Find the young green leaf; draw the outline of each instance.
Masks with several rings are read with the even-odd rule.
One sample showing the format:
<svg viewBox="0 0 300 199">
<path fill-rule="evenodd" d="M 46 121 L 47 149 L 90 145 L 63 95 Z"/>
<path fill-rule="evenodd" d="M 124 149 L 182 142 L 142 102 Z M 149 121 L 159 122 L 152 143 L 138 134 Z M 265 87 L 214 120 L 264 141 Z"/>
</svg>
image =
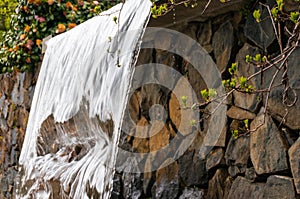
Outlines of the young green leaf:
<svg viewBox="0 0 300 199">
<path fill-rule="evenodd" d="M 261 15 L 260 10 L 255 10 L 254 9 L 253 16 L 257 22 L 260 22 L 261 20 Z"/>
<path fill-rule="evenodd" d="M 187 101 L 188 97 L 186 96 L 181 96 L 181 100 L 183 104 L 184 107 L 188 106 L 187 105 Z"/>
<path fill-rule="evenodd" d="M 290 19 L 293 23 L 297 24 L 298 22 L 299 16 L 299 12 L 291 12 L 290 15 Z"/>
</svg>

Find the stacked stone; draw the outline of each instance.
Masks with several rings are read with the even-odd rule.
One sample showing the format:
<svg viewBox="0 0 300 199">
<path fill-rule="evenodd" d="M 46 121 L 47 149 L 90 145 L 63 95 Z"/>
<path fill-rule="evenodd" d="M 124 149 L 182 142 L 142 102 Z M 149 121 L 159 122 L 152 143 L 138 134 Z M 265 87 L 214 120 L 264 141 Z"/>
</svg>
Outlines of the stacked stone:
<svg viewBox="0 0 300 199">
<path fill-rule="evenodd" d="M 288 112 L 286 116 L 286 107 L 282 102 L 283 85 L 272 90 L 267 104 L 265 93 L 248 94 L 235 92 L 228 97 L 228 107 L 227 116 L 228 124 L 225 130 L 225 135 L 220 137 L 219 141 L 206 157 L 202 157 L 200 149 L 204 141 L 205 129 L 199 132 L 193 143 L 181 157 L 166 167 L 147 173 L 134 175 L 125 172 L 117 173 L 112 198 L 208 198 L 228 199 L 251 198 L 287 198 L 292 199 L 300 197 L 300 140 L 299 136 L 300 122 L 300 101 L 298 100 L 294 106 L 288 108 Z M 245 62 L 246 55 L 254 55 L 268 50 L 275 40 L 271 22 L 267 20 L 258 25 L 250 15 L 245 22 L 239 12 L 231 12 L 203 22 L 193 22 L 183 25 L 179 25 L 174 28 L 197 40 L 214 59 L 224 78 L 228 77 L 228 69 L 234 61 L 238 63 L 237 75 L 248 77 L 261 69 Z M 121 148 L 135 152 L 146 153 L 156 150 L 168 145 L 178 132 L 181 117 L 180 102 L 172 92 L 166 90 L 158 85 L 145 85 L 134 92 L 127 107 L 137 126 L 147 126 L 147 132 L 154 128 L 148 113 L 152 104 L 160 104 L 168 112 L 164 128 L 156 135 L 147 139 L 137 138 L 123 133 L 120 144 Z M 163 63 L 186 75 L 194 90 L 198 91 L 197 96 L 200 102 L 204 102 L 199 91 L 207 87 L 206 86 L 201 75 L 188 63 L 172 53 L 153 49 L 141 50 L 138 64 L 147 63 Z M 300 97 L 299 83 L 300 73 L 297 69 L 299 62 L 300 51 L 298 48 L 289 58 L 289 82 Z M 258 89 L 266 88 L 274 75 L 275 68 L 249 80 L 249 84 Z M 232 131 L 245 128 L 244 120 L 248 119 L 250 133 L 243 134 L 242 129 L 238 138 L 232 137 Z M 159 38 L 164 41 L 171 40 L 170 45 L 186 46 L 178 43 L 170 38 Z M 282 71 L 275 80 L 275 84 L 280 83 Z M 214 129 L 221 128 L 216 123 Z M 160 157 L 151 157 L 153 161 Z M 265 106 L 268 111 L 264 114 Z M 165 70 L 158 73 L 164 74 Z M 136 129 L 132 129 L 133 135 Z"/>
<path fill-rule="evenodd" d="M 16 175 L 18 170 L 17 167 L 18 161 L 22 146 L 26 129 L 34 88 L 34 86 L 36 79 L 31 72 L 21 73 L 15 72 L 11 74 L 0 74 L 0 147 L 0 181 L 1 179 L 0 188 L 0 198 L 12 198 L 13 194 Z"/>
</svg>

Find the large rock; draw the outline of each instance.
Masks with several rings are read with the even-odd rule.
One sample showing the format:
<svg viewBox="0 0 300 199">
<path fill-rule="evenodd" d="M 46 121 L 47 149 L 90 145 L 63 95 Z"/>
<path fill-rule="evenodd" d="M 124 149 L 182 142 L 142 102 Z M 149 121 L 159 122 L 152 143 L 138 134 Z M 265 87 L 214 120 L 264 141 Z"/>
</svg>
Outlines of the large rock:
<svg viewBox="0 0 300 199">
<path fill-rule="evenodd" d="M 276 120 L 281 121 L 285 117 L 283 121 L 285 125 L 286 125 L 290 128 L 295 130 L 300 128 L 300 102 L 299 98 L 300 94 L 300 72 L 299 68 L 300 62 L 300 48 L 297 48 L 291 55 L 288 59 L 288 69 L 287 73 L 288 77 L 288 81 L 290 88 L 287 93 L 288 98 L 285 104 L 283 102 L 283 96 L 284 86 L 282 85 L 272 89 L 270 93 L 267 107 L 271 114 Z M 265 72 L 263 76 L 264 78 L 264 87 L 267 87 L 270 83 L 277 69 L 275 67 Z M 276 77 L 273 86 L 281 83 L 283 73 L 282 69 L 278 74 L 277 79 Z M 286 106 L 292 103 L 296 99 L 293 93 L 294 90 L 298 98 L 295 104 L 290 107 Z M 286 109 L 289 113 L 287 115 Z M 264 102 L 265 104 L 265 99 Z"/>
<path fill-rule="evenodd" d="M 199 119 L 198 115 L 198 111 L 191 110 L 190 108 L 185 108 L 183 103 L 181 99 L 182 96 L 187 96 L 187 100 L 186 105 L 190 107 L 191 106 L 198 101 L 194 91 L 185 77 L 181 77 L 178 81 L 171 95 L 169 102 L 169 115 L 172 122 L 176 128 L 176 130 L 180 133 L 185 136 L 188 135 L 193 132 L 193 126 L 191 125 L 191 121 L 194 120 L 198 121 Z"/>
<path fill-rule="evenodd" d="M 239 120 L 250 119 L 254 119 L 256 115 L 253 113 L 243 109 L 239 108 L 235 106 L 233 106 L 227 111 L 226 115 L 231 118 Z"/>
<path fill-rule="evenodd" d="M 246 63 L 245 59 L 246 55 L 252 55 L 252 56 L 258 53 L 259 53 L 258 48 L 256 48 L 246 43 L 245 45 L 241 48 L 236 57 L 237 67 L 237 74 L 240 78 L 242 76 L 247 77 L 259 71 L 260 69 L 252 64 L 250 64 Z M 251 94 L 247 94 L 235 91 L 234 94 L 234 100 L 235 106 L 248 110 L 252 112 L 256 111 L 261 100 L 260 94 L 259 93 Z M 253 86 L 257 89 L 260 89 L 261 81 L 261 75 L 257 75 L 256 77 L 249 80 L 248 84 Z"/>
<path fill-rule="evenodd" d="M 218 169 L 213 177 L 209 182 L 207 197 L 207 198 L 212 199 L 227 198 L 230 190 L 228 186 L 227 186 L 228 184 L 226 180 L 228 176 L 228 174 L 226 170 L 224 169 Z"/>
<path fill-rule="evenodd" d="M 189 150 L 184 153 L 184 155 L 180 157 L 178 161 L 179 165 L 179 174 L 183 183 L 187 186 L 202 185 L 207 183 L 208 181 L 208 175 L 206 169 L 205 161 L 201 159 L 200 158 L 198 154 L 193 150 Z"/>
<path fill-rule="evenodd" d="M 281 133 L 278 129 L 270 116 L 268 115 L 261 114 L 252 121 L 251 126 L 251 130 L 254 131 L 250 136 L 250 156 L 254 167 L 257 173 L 260 174 L 270 173 L 287 170 L 288 169 L 287 154 L 287 145 L 286 140 L 283 139 Z"/>
<path fill-rule="evenodd" d="M 156 180 L 155 184 L 152 189 L 152 196 L 157 199 L 164 199 L 175 198 L 178 196 L 179 192 L 179 183 L 178 166 L 176 162 L 173 163 L 165 167 L 159 169 L 156 173 Z M 173 161 L 167 159 L 165 163 L 167 164 L 168 161 Z"/>
<path fill-rule="evenodd" d="M 272 22 L 269 15 L 267 8 L 261 5 L 260 5 L 255 9 L 259 9 L 261 12 L 261 22 L 256 22 L 256 21 L 252 15 L 252 11 L 247 18 L 246 23 L 244 30 L 245 36 L 253 42 L 258 46 L 266 51 L 267 47 L 271 45 L 275 38 L 275 34 L 273 28 Z"/>
<path fill-rule="evenodd" d="M 231 176 L 235 176 L 240 173 L 244 173 L 246 170 L 248 162 L 250 155 L 250 147 L 249 142 L 250 144 L 250 138 L 247 136 L 243 136 L 236 139 L 235 140 L 232 136 L 231 138 L 225 153 L 226 164 L 229 165 L 229 173 Z"/>
<path fill-rule="evenodd" d="M 212 45 L 214 50 L 214 54 L 216 59 L 216 63 L 220 71 L 223 72 L 225 71 L 231 56 L 231 51 L 233 46 L 234 40 L 234 33 L 232 25 L 229 21 L 228 21 L 223 24 L 220 27 L 215 33 L 213 38 Z"/>
<path fill-rule="evenodd" d="M 149 140 L 149 145 L 151 153 L 153 151 L 161 150 L 160 149 L 168 145 L 169 144 L 170 134 L 174 134 L 175 132 L 172 130 L 174 129 L 168 129 L 173 127 L 164 125 L 163 124 L 162 128 L 158 128 L 158 129 L 156 128 L 161 126 L 159 125 L 152 125 L 150 129 L 150 135 L 152 135 Z"/>
<path fill-rule="evenodd" d="M 264 190 L 262 199 L 281 199 L 283 198 L 288 199 L 295 199 L 295 193 L 293 185 L 293 180 L 289 177 L 284 176 L 280 176 L 274 175 L 275 176 L 270 176 L 267 180 Z"/>
<path fill-rule="evenodd" d="M 265 185 L 262 183 L 252 183 L 243 177 L 239 176 L 234 180 L 234 181 L 231 187 L 228 197 L 228 199 L 251 199 L 258 199 L 262 198 L 264 187 Z"/>
<path fill-rule="evenodd" d="M 292 146 L 289 150 L 288 152 L 289 156 L 290 164 L 293 177 L 295 186 L 296 188 L 297 193 L 300 194 L 300 138 L 298 138 L 298 139 Z"/>
<path fill-rule="evenodd" d="M 223 163 L 223 164 L 225 163 L 224 158 L 224 150 L 221 148 L 217 148 L 213 150 L 208 154 L 208 155 L 206 163 L 206 170 L 209 170 Z"/>
</svg>

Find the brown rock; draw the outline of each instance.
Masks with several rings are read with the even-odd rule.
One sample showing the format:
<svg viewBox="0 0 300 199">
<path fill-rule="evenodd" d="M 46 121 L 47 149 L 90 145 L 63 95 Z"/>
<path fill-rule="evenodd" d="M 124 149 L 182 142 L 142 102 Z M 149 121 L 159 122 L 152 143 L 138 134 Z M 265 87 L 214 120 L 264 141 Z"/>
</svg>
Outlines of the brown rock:
<svg viewBox="0 0 300 199">
<path fill-rule="evenodd" d="M 198 27 L 197 34 L 197 39 L 201 46 L 204 47 L 210 54 L 210 52 L 207 48 L 208 45 L 209 47 L 211 42 L 212 36 L 212 30 L 211 21 L 209 20 L 204 23 L 200 23 Z"/>
<path fill-rule="evenodd" d="M 281 85 L 271 90 L 268 103 L 268 109 L 272 117 L 279 121 L 283 121 L 285 125 L 292 129 L 296 130 L 300 129 L 300 102 L 299 98 L 300 94 L 300 72 L 299 68 L 300 62 L 299 55 L 300 57 L 300 48 L 298 48 L 288 57 L 288 69 L 287 73 L 288 79 L 288 84 L 292 88 L 288 90 L 287 95 L 286 104 L 283 103 L 283 92 L 285 88 Z M 267 87 L 270 83 L 272 79 L 277 70 L 274 66 L 263 75 L 264 79 L 264 87 Z M 274 81 L 274 85 L 280 84 L 282 80 L 283 70 L 281 70 L 278 74 L 277 78 Z M 287 105 L 292 104 L 294 100 L 297 100 L 293 106 L 287 107 Z M 298 97 L 298 101 L 295 97 L 293 91 Z M 286 109 L 289 113 L 287 115 Z M 265 104 L 265 99 L 264 102 Z"/>
<path fill-rule="evenodd" d="M 258 71 L 261 70 L 252 64 L 250 64 L 246 63 L 245 59 L 246 55 L 254 55 L 258 53 L 259 53 L 258 49 L 254 47 L 253 47 L 246 43 L 239 52 L 236 57 L 237 67 L 237 74 L 240 78 L 240 76 L 248 77 Z M 260 94 L 256 93 L 257 94 L 246 94 L 239 92 L 235 91 L 237 92 L 234 92 L 234 100 L 235 106 L 248 110 L 252 112 L 255 112 L 261 99 Z M 258 89 L 260 89 L 261 83 L 261 76 L 259 75 L 254 78 L 248 81 L 248 84 L 253 86 Z"/>
<path fill-rule="evenodd" d="M 26 129 L 29 116 L 29 115 L 28 111 L 24 108 L 20 108 L 19 110 L 18 108 L 17 115 L 16 125 L 22 127 L 20 128 Z"/>
<path fill-rule="evenodd" d="M 201 95 L 201 93 L 200 91 L 207 88 L 206 84 L 201 75 L 193 65 L 188 62 L 184 61 L 184 67 L 187 73 L 188 80 L 196 94 L 198 99 L 199 103 L 203 103 L 204 101 L 204 100 Z"/>
<path fill-rule="evenodd" d="M 249 181 L 254 182 L 257 177 L 254 167 L 250 167 L 252 168 L 246 168 L 245 177 L 245 179 L 246 177 Z"/>
<path fill-rule="evenodd" d="M 148 121 L 145 117 L 142 117 L 137 123 L 136 128 L 134 133 L 134 137 L 139 138 L 147 138 L 149 137 L 149 133 L 150 125 Z"/>
<path fill-rule="evenodd" d="M 265 185 L 262 183 L 252 183 L 243 177 L 239 176 L 234 180 L 234 181 L 231 187 L 228 197 L 230 199 L 240 199 L 244 198 L 251 199 L 261 199 L 263 194 L 264 188 Z"/>
<path fill-rule="evenodd" d="M 163 128 L 161 130 L 157 131 L 157 126 L 153 125 L 149 131 L 153 133 L 149 133 L 154 136 L 150 137 L 149 142 L 150 151 L 155 151 L 161 149 L 163 147 L 168 145 L 169 143 L 170 133 L 169 129 L 165 126 L 163 126 Z"/>
<path fill-rule="evenodd" d="M 227 147 L 225 154 L 226 164 L 230 166 L 229 169 L 229 173 L 231 176 L 235 176 L 239 173 L 244 173 L 247 167 L 248 162 L 250 155 L 250 147 L 249 142 L 250 144 L 250 138 L 247 136 L 243 136 L 236 139 L 235 140 L 232 136 Z"/>
<path fill-rule="evenodd" d="M 135 152 L 141 153 L 145 153 L 149 152 L 149 141 L 147 139 L 139 138 L 134 138 L 132 146 Z"/>
<path fill-rule="evenodd" d="M 250 119 L 254 119 L 256 115 L 255 114 L 250 112 L 246 110 L 244 110 L 235 106 L 233 106 L 227 111 L 226 115 L 231 118 L 239 120 Z"/>
<path fill-rule="evenodd" d="M 300 157 L 300 138 L 298 138 L 298 139 L 290 148 L 288 152 L 289 156 L 290 164 L 293 177 L 294 181 L 294 183 L 297 193 L 300 194 Z"/>
<path fill-rule="evenodd" d="M 253 42 L 258 46 L 266 51 L 267 51 L 267 48 L 271 45 L 275 38 L 275 34 L 273 29 L 272 22 L 270 18 L 270 16 L 266 7 L 262 5 L 259 5 L 255 7 L 255 9 L 259 9 L 261 14 L 261 19 L 264 19 L 259 23 L 257 23 L 251 12 L 249 14 L 247 18 L 246 23 L 244 28 L 244 32 L 245 36 Z"/>
<path fill-rule="evenodd" d="M 250 156 L 255 169 L 258 174 L 271 173 L 281 171 L 288 169 L 287 156 L 287 145 L 286 141 L 282 138 L 281 134 L 273 121 L 270 116 L 266 115 L 264 121 L 264 115 L 262 114 L 253 120 L 251 124 L 251 128 L 254 132 L 250 136 Z"/>
<path fill-rule="evenodd" d="M 231 50 L 233 46 L 234 38 L 233 32 L 233 28 L 230 22 L 228 21 L 223 24 L 220 27 L 216 32 L 213 37 L 212 46 L 213 44 L 214 54 L 216 59 L 216 63 L 219 69 L 222 73 L 226 70 L 227 65 L 231 55 Z"/>
<path fill-rule="evenodd" d="M 14 77 L 13 79 L 10 75 L 6 74 L 3 77 L 1 85 L 2 83 L 3 85 L 3 90 L 6 95 L 6 96 L 10 96 L 11 93 L 14 87 Z"/>
<path fill-rule="evenodd" d="M 226 139 L 227 126 L 226 125 L 227 121 L 227 117 L 225 116 L 225 112 L 227 109 L 227 107 L 219 107 L 219 110 L 223 110 L 217 114 L 216 113 L 212 115 L 211 115 L 209 119 L 205 119 L 203 123 L 205 136 L 204 139 L 204 145 L 207 146 L 214 147 L 218 146 L 221 147 L 225 147 Z M 215 107 L 211 106 L 213 104 L 210 104 L 206 107 L 205 112 L 213 112 Z M 223 116 L 219 114 L 224 114 L 224 116 Z M 224 125 L 221 124 L 223 123 Z"/>
<path fill-rule="evenodd" d="M 196 154 L 194 150 L 188 150 L 178 159 L 179 169 L 179 174 L 183 183 L 187 186 L 202 185 L 207 183 L 208 181 L 208 176 L 205 165 L 205 161 L 201 159 L 197 153 Z"/>
<path fill-rule="evenodd" d="M 140 92 L 137 92 L 137 91 L 133 93 L 129 100 L 129 110 L 130 116 L 133 121 L 133 122 L 137 123 L 139 118 L 138 118 L 140 114 L 140 103 L 141 101 Z"/>
<path fill-rule="evenodd" d="M 228 176 L 228 174 L 226 170 L 224 169 L 218 169 L 213 177 L 209 182 L 207 197 L 207 198 L 212 199 L 227 198 L 228 196 L 229 190 L 227 190 L 225 189 L 229 187 L 226 187 L 226 180 Z"/>
<path fill-rule="evenodd" d="M 183 135 L 185 136 L 189 134 L 193 131 L 193 127 L 191 124 L 191 120 L 199 121 L 199 117 L 198 116 L 197 111 L 192 110 L 189 108 L 185 108 L 181 100 L 182 95 L 183 96 L 187 96 L 187 106 L 192 106 L 195 102 L 196 104 L 197 100 L 194 92 L 186 78 L 182 77 L 177 83 L 171 95 L 171 97 L 169 103 L 169 110 L 170 118 L 173 123 L 178 131 Z"/>
<path fill-rule="evenodd" d="M 206 163 L 206 170 L 209 170 L 223 163 L 225 163 L 224 158 L 224 152 L 222 148 L 218 148 L 213 150 L 208 154 L 208 155 Z"/>
<path fill-rule="evenodd" d="M 176 198 L 179 193 L 179 181 L 178 170 L 178 166 L 176 162 L 173 163 L 165 167 L 158 169 L 156 173 L 156 181 L 154 186 L 152 189 L 152 196 L 156 198 L 160 198 L 164 199 L 171 198 Z M 167 159 L 163 165 L 167 165 L 168 161 L 172 161 L 174 160 L 170 160 Z"/>
<path fill-rule="evenodd" d="M 7 123 L 9 127 L 12 127 L 14 125 L 16 116 L 16 106 L 13 104 L 11 104 L 9 108 Z"/>
<path fill-rule="evenodd" d="M 32 83 L 33 73 L 28 71 L 29 72 L 24 72 L 26 73 L 21 74 L 21 76 L 23 80 L 23 88 L 26 89 L 28 89 L 31 85 L 32 87 Z"/>
<path fill-rule="evenodd" d="M 295 193 L 293 185 L 293 179 L 285 176 L 281 176 L 275 175 L 273 176 L 268 177 L 267 182 L 265 186 L 263 196 L 262 198 L 265 199 L 283 199 L 281 198 L 290 199 L 295 199 Z"/>
<path fill-rule="evenodd" d="M 173 123 L 176 127 L 177 128 L 179 128 L 180 123 L 181 119 L 180 103 L 179 102 L 180 99 L 177 99 L 175 94 L 173 93 L 171 93 L 171 95 L 169 103 L 169 110 L 170 118 Z"/>
<path fill-rule="evenodd" d="M 14 76 L 14 85 L 12 93 L 11 91 L 11 96 L 12 102 L 16 105 L 22 105 L 24 101 L 24 92 L 25 90 L 23 86 L 24 77 L 25 76 L 21 74 L 23 73 L 16 73 Z"/>
</svg>

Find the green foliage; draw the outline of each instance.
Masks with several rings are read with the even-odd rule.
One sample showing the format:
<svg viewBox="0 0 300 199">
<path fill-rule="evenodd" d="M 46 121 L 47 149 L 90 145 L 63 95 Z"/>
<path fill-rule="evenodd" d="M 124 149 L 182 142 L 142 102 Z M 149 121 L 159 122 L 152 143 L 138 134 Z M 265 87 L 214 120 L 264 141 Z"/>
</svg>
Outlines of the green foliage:
<svg viewBox="0 0 300 199">
<path fill-rule="evenodd" d="M 237 67 L 237 63 L 232 63 L 231 67 L 228 69 L 228 72 L 232 75 L 234 75 L 236 73 Z"/>
<path fill-rule="evenodd" d="M 239 135 L 239 131 L 237 130 L 232 130 L 231 132 L 234 139 L 237 139 Z"/>
<path fill-rule="evenodd" d="M 209 88 L 210 89 L 205 89 L 200 91 L 201 95 L 205 101 L 209 101 L 213 99 L 215 96 L 216 98 L 217 93 L 215 89 Z"/>
<path fill-rule="evenodd" d="M 272 8 L 271 12 L 274 19 L 277 20 L 278 12 L 278 7 L 273 7 L 275 8 Z"/>
<path fill-rule="evenodd" d="M 181 96 L 181 100 L 183 104 L 184 107 L 187 107 L 187 103 L 188 97 L 186 96 Z"/>
<path fill-rule="evenodd" d="M 257 22 L 260 22 L 261 20 L 261 15 L 260 10 L 255 10 L 254 9 L 253 16 Z"/>
<path fill-rule="evenodd" d="M 10 23 L 11 15 L 13 15 L 15 11 L 15 9 L 17 5 L 17 0 L 0 0 L 0 30 L 6 31 L 7 30 L 10 28 Z"/>
<path fill-rule="evenodd" d="M 283 10 L 284 3 L 283 0 L 276 0 L 277 6 L 278 6 L 278 10 L 281 11 Z"/>
<path fill-rule="evenodd" d="M 195 120 L 191 120 L 190 123 L 191 126 L 196 126 L 197 125 L 197 121 Z"/>
<path fill-rule="evenodd" d="M 152 17 L 155 18 L 162 16 L 166 14 L 172 10 L 176 6 L 180 5 L 184 5 L 186 7 L 194 8 L 199 5 L 198 4 L 197 1 L 193 0 L 181 0 L 183 1 L 168 0 L 166 3 L 159 5 L 156 4 L 157 0 L 151 0 L 153 4 L 151 9 Z"/>
<path fill-rule="evenodd" d="M 243 120 L 245 127 L 248 131 L 249 128 L 249 121 L 250 120 L 246 119 L 244 120 Z"/>
<path fill-rule="evenodd" d="M 290 19 L 293 23 L 297 24 L 298 22 L 299 16 L 299 12 L 291 12 L 290 15 Z"/>
<path fill-rule="evenodd" d="M 157 18 L 157 16 L 159 16 L 163 14 L 163 13 L 167 11 L 168 7 L 167 9 L 167 4 L 160 5 L 157 7 L 154 3 L 151 9 L 152 16 L 153 18 Z"/>
<path fill-rule="evenodd" d="M 114 5 L 108 0 L 99 1 L 85 0 L 19 0 L 16 10 L 18 11 L 12 18 L 11 23 L 11 29 L 6 32 L 3 37 L 3 40 L 0 44 L 0 71 L 3 72 L 24 71 L 36 67 L 41 60 L 40 56 L 41 52 L 42 39 L 50 35 L 55 36 L 73 28 L 88 19 L 98 15 L 103 11 Z"/>
</svg>

